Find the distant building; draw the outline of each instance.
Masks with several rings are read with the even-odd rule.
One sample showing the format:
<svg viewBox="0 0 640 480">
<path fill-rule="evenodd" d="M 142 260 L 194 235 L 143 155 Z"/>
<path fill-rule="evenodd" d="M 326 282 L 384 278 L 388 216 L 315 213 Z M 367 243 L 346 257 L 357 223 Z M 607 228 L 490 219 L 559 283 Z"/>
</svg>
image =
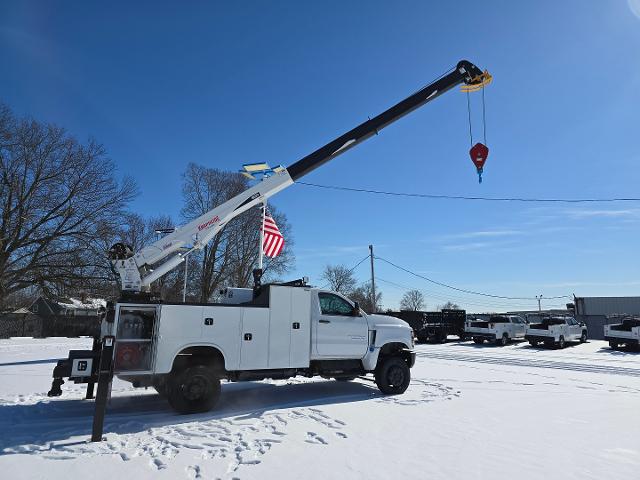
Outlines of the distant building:
<svg viewBox="0 0 640 480">
<path fill-rule="evenodd" d="M 607 318 L 619 315 L 640 315 L 640 297 L 575 297 L 575 313 L 577 319 L 586 323 L 589 331 L 589 337 L 595 339 L 604 339 L 604 325 L 611 323 L 616 323 L 620 322 L 614 318 Z"/>
<path fill-rule="evenodd" d="M 87 298 L 83 300 L 72 298 L 66 298 L 55 300 L 50 299 L 40 296 L 27 309 L 32 313 L 45 316 L 53 315 L 58 316 L 97 316 L 98 308 L 106 305 L 105 300 L 101 299 Z"/>
</svg>

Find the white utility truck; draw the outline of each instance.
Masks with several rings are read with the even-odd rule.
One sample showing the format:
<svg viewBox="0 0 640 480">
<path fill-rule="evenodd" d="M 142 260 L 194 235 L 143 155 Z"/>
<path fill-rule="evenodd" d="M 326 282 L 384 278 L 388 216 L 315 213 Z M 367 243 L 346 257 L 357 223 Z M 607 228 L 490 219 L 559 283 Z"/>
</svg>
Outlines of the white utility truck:
<svg viewBox="0 0 640 480">
<path fill-rule="evenodd" d="M 309 287 L 302 281 L 283 284 L 261 285 L 262 269 L 254 269 L 254 289 L 231 289 L 222 304 L 166 303 L 151 297 L 150 284 L 181 264 L 191 252 L 204 248 L 229 221 L 251 208 L 262 206 L 266 200 L 298 179 L 365 140 L 400 118 L 458 85 L 470 90 L 482 88 L 492 77 L 464 59 L 449 72 L 382 113 L 358 126 L 286 168 L 281 166 L 271 169 L 265 164 L 245 165 L 245 175 L 261 174 L 263 180 L 138 252 L 119 242 L 109 250 L 111 262 L 121 279 L 121 296 L 117 303 L 109 303 L 103 315 L 101 338 L 95 339 L 92 351 L 71 351 L 67 359 L 59 361 L 53 372 L 54 379 L 49 396 L 59 396 L 65 376 L 78 383 L 88 383 L 87 398 L 93 397 L 93 383 L 98 383 L 92 440 L 99 441 L 110 382 L 114 374 L 139 386 L 154 386 L 180 412 L 203 412 L 213 407 L 220 393 L 220 380 L 240 381 L 318 375 L 345 381 L 372 372 L 376 382 L 384 394 L 404 393 L 410 381 L 410 368 L 414 361 L 412 333 L 407 323 L 392 317 L 364 314 L 357 305 L 339 294 Z"/>
<path fill-rule="evenodd" d="M 526 329 L 525 339 L 528 340 L 531 346 L 536 346 L 542 342 L 545 347 L 552 347 L 557 346 L 562 349 L 570 342 L 578 342 L 583 343 L 587 341 L 588 335 L 586 324 L 577 321 L 574 317 L 558 315 L 542 317 L 541 323 L 529 324 Z"/>
<path fill-rule="evenodd" d="M 487 321 L 481 320 L 468 322 L 465 328 L 465 333 L 467 338 L 471 337 L 476 344 L 482 344 L 486 340 L 490 342 L 494 342 L 499 345 L 504 346 L 513 340 L 520 340 L 524 339 L 526 322 L 523 318 L 517 315 L 492 315 Z"/>
<path fill-rule="evenodd" d="M 139 387 L 153 386 L 180 413 L 202 412 L 213 408 L 220 394 L 220 380 L 238 381 L 243 380 L 284 379 L 299 375 L 307 377 L 318 376 L 340 380 L 351 380 L 368 373 L 374 373 L 376 384 L 386 395 L 405 392 L 410 380 L 410 369 L 415 360 L 412 330 L 405 322 L 393 317 L 364 314 L 357 304 L 336 293 L 309 287 L 302 280 L 285 284 L 269 284 L 263 286 L 259 295 L 245 302 L 239 293 L 219 304 L 191 305 L 150 302 L 118 303 L 111 321 L 103 323 L 103 335 L 115 336 L 114 375 Z M 229 303 L 233 299 L 239 299 L 238 303 Z"/>
<path fill-rule="evenodd" d="M 622 346 L 631 349 L 636 349 L 640 347 L 640 317 L 636 316 L 626 316 L 621 319 L 621 323 L 606 325 L 604 327 L 604 334 L 605 340 L 609 342 L 609 346 L 615 350 Z"/>
</svg>

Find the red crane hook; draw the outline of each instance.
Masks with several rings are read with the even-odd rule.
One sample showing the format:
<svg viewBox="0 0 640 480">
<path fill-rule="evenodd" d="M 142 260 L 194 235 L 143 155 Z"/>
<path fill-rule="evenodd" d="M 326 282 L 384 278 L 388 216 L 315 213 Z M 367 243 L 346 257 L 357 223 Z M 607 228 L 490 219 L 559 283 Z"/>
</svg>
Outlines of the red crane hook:
<svg viewBox="0 0 640 480">
<path fill-rule="evenodd" d="M 483 167 L 489 154 L 489 150 L 487 146 L 482 143 L 477 143 L 470 149 L 469 153 L 472 161 L 476 167 L 479 179 L 479 183 L 482 183 L 482 177 Z"/>
</svg>

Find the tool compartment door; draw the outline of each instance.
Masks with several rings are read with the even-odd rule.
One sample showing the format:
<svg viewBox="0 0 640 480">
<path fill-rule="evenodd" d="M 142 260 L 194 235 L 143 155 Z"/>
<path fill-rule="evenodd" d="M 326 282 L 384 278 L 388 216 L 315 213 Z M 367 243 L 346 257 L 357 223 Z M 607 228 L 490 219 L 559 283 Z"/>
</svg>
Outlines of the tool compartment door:
<svg viewBox="0 0 640 480">
<path fill-rule="evenodd" d="M 296 288 L 291 290 L 291 323 L 290 362 L 290 367 L 303 368 L 309 367 L 310 362 L 311 342 L 311 293 L 310 289 Z"/>
<path fill-rule="evenodd" d="M 269 339 L 269 308 L 245 307 L 242 314 L 242 327 L 240 335 L 240 370 L 268 369 Z"/>
</svg>

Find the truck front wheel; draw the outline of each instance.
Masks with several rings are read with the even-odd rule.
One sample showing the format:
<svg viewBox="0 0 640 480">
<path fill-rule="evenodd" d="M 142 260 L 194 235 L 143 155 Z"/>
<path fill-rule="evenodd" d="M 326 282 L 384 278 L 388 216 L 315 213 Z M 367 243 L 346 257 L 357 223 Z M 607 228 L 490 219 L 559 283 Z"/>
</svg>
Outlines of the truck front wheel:
<svg viewBox="0 0 640 480">
<path fill-rule="evenodd" d="M 220 379 L 216 377 L 212 369 L 203 365 L 197 365 L 188 367 L 181 371 L 176 373 L 170 381 L 167 398 L 172 408 L 181 414 L 198 413 L 206 412 L 212 409 L 218 401 L 221 392 Z"/>
<path fill-rule="evenodd" d="M 507 333 L 504 333 L 501 338 L 496 339 L 496 344 L 500 346 L 506 346 L 509 342 L 509 338 Z"/>
<path fill-rule="evenodd" d="M 382 361 L 375 371 L 375 381 L 380 391 L 385 394 L 401 394 L 405 392 L 409 385 L 410 381 L 410 370 L 405 360 L 399 357 L 388 357 Z"/>
</svg>

